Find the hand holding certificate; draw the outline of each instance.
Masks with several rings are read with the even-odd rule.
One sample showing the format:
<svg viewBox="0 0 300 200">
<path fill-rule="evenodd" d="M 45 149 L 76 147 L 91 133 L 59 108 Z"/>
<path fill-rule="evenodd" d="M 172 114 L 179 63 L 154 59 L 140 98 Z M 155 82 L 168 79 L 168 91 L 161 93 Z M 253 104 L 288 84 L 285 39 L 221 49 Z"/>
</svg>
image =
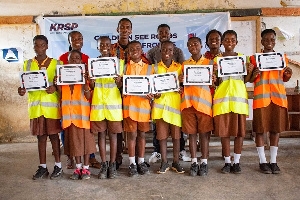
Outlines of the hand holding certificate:
<svg viewBox="0 0 300 200">
<path fill-rule="evenodd" d="M 211 65 L 184 65 L 184 80 L 183 84 L 186 85 L 211 85 L 212 83 L 212 78 L 213 66 Z"/>
<path fill-rule="evenodd" d="M 88 61 L 88 67 L 90 76 L 92 79 L 103 78 L 112 77 L 116 77 L 117 74 L 119 74 L 119 62 L 117 58 L 118 57 L 103 57 L 99 58 L 90 58 Z"/>
<path fill-rule="evenodd" d="M 21 84 L 21 88 L 25 88 L 28 92 L 29 91 L 46 90 L 49 86 L 48 78 L 47 74 L 47 70 L 41 70 L 37 71 L 31 71 L 19 72 L 19 75 Z"/>
<path fill-rule="evenodd" d="M 261 71 L 267 71 L 278 70 L 282 70 L 286 67 L 286 63 L 284 53 L 282 52 L 271 52 L 269 53 L 257 53 L 255 54 L 257 66 L 260 70 Z"/>
<path fill-rule="evenodd" d="M 151 75 L 152 79 L 151 78 L 152 92 L 153 94 L 160 93 L 165 93 L 170 92 L 179 91 L 179 84 L 177 72 L 170 72 L 172 73 L 167 73 Z"/>
<path fill-rule="evenodd" d="M 151 91 L 150 80 L 150 76 L 146 76 L 128 75 L 124 75 L 123 78 L 123 94 L 128 95 L 139 95 L 143 96 L 149 94 Z"/>
<path fill-rule="evenodd" d="M 58 75 L 57 81 L 57 85 L 64 85 L 81 84 L 85 84 L 85 80 L 84 76 L 85 70 L 85 65 L 83 64 L 70 64 L 66 65 L 57 65 L 57 77 Z"/>
<path fill-rule="evenodd" d="M 225 57 L 217 57 L 218 72 L 218 76 L 221 77 L 230 76 L 234 76 L 247 75 L 246 60 L 246 56 L 229 56 Z"/>
</svg>

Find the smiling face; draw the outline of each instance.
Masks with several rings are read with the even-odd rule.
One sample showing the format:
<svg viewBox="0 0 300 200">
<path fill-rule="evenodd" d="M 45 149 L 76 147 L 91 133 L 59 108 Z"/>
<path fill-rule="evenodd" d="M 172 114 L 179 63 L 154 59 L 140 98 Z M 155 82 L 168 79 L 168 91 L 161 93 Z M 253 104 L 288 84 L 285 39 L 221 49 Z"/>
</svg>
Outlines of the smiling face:
<svg viewBox="0 0 300 200">
<path fill-rule="evenodd" d="M 261 43 L 263 46 L 265 51 L 273 51 L 274 46 L 275 48 L 276 41 L 276 37 L 274 33 L 266 33 L 268 34 L 264 34 L 262 38 Z"/>
<path fill-rule="evenodd" d="M 46 52 L 48 48 L 48 46 L 47 42 L 41 39 L 36 39 L 34 42 L 34 50 L 37 56 L 41 56 L 46 55 Z"/>
<path fill-rule="evenodd" d="M 78 32 L 76 32 L 72 33 L 69 37 L 69 42 L 73 50 L 77 50 L 81 51 L 81 49 L 83 45 L 83 38 L 82 34 Z"/>
<path fill-rule="evenodd" d="M 108 55 L 110 51 L 111 47 L 111 40 L 107 38 L 101 38 L 98 43 L 98 49 L 102 56 L 103 55 Z"/>
<path fill-rule="evenodd" d="M 128 21 L 124 21 L 126 20 L 122 21 L 121 21 L 118 26 L 117 31 L 119 34 L 120 39 L 128 39 L 130 35 L 132 32 L 132 27 L 130 22 Z"/>
<path fill-rule="evenodd" d="M 82 64 L 82 61 L 81 54 L 80 54 L 77 52 L 70 52 L 68 58 L 68 63 L 71 64 Z"/>
<path fill-rule="evenodd" d="M 160 27 L 158 30 L 158 38 L 160 42 L 169 41 L 170 39 L 170 31 L 168 27 Z"/>
<path fill-rule="evenodd" d="M 165 62 L 172 59 L 173 55 L 174 48 L 174 44 L 170 43 L 163 43 L 161 48 L 162 60 L 164 62 Z"/>
<path fill-rule="evenodd" d="M 187 44 L 189 52 L 193 55 L 197 55 L 201 53 L 200 52 L 202 48 L 202 46 L 200 42 L 197 38 L 193 38 L 189 40 Z"/>
<path fill-rule="evenodd" d="M 222 43 L 225 49 L 225 51 L 233 51 L 238 42 L 237 43 L 237 39 L 235 35 L 236 34 L 229 33 L 225 35 L 223 40 Z"/>
<path fill-rule="evenodd" d="M 143 52 L 142 49 L 141 44 L 139 43 L 131 43 L 128 47 L 128 53 L 130 57 L 130 58 L 132 61 L 137 63 L 138 62 L 141 60 L 141 56 Z"/>
<path fill-rule="evenodd" d="M 219 34 L 215 32 L 214 32 L 210 34 L 207 41 L 207 45 L 209 48 L 210 49 L 216 49 L 220 48 L 221 42 L 221 38 Z"/>
</svg>

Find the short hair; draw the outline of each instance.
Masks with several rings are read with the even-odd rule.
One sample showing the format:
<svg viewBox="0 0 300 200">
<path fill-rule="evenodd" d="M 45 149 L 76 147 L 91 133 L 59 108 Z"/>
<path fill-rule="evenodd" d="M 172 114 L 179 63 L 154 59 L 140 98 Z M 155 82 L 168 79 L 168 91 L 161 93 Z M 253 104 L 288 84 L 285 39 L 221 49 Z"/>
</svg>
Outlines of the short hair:
<svg viewBox="0 0 300 200">
<path fill-rule="evenodd" d="M 42 35 L 37 35 L 33 38 L 33 42 L 35 42 L 37 40 L 42 40 L 46 42 L 46 44 L 48 44 L 48 40 L 46 36 Z"/>
<path fill-rule="evenodd" d="M 133 44 L 137 44 L 141 45 L 142 44 L 138 41 L 136 40 L 132 40 L 134 41 L 129 42 L 127 46 L 129 49 L 129 46 Z"/>
<path fill-rule="evenodd" d="M 82 53 L 80 51 L 76 50 L 70 50 L 68 56 L 68 61 L 69 59 L 71 54 L 74 53 L 78 53 L 80 56 L 81 61 L 82 59 Z"/>
<path fill-rule="evenodd" d="M 78 33 L 82 35 L 81 32 L 77 31 L 73 31 L 69 33 L 68 36 L 68 42 L 69 40 L 72 36 L 73 34 Z"/>
<path fill-rule="evenodd" d="M 219 35 L 222 40 L 222 33 L 219 31 L 215 29 L 213 29 L 209 31 L 206 36 L 206 42 L 205 43 L 208 47 L 208 41 L 209 37 L 212 33 L 216 33 L 219 34 Z"/>
<path fill-rule="evenodd" d="M 161 42 L 161 46 L 165 44 L 172 44 L 173 46 L 174 47 L 175 47 L 174 43 L 172 41 L 168 40 L 169 41 L 165 41 Z"/>
<path fill-rule="evenodd" d="M 111 38 L 110 40 L 109 36 L 100 36 L 97 40 L 97 42 L 100 42 L 100 40 L 104 39 L 108 39 L 111 43 Z"/>
<path fill-rule="evenodd" d="M 233 30 L 228 30 L 224 32 L 222 36 L 222 41 L 223 41 L 226 35 L 229 34 L 234 34 L 236 37 L 237 40 L 237 33 Z"/>
<path fill-rule="evenodd" d="M 202 42 L 200 38 L 198 37 L 190 37 L 188 40 L 187 45 L 188 43 L 191 39 L 195 39 L 199 41 L 202 46 Z"/>
<path fill-rule="evenodd" d="M 127 18 L 123 18 L 121 19 L 120 19 L 118 23 L 118 28 L 120 24 L 120 23 L 124 21 L 126 21 L 130 22 L 131 27 L 132 29 L 132 24 L 131 20 L 130 20 Z"/>
<path fill-rule="evenodd" d="M 276 32 L 272 29 L 264 29 L 266 30 L 262 31 L 261 36 L 262 39 L 263 37 L 263 36 L 269 33 L 273 33 L 276 37 Z"/>
<path fill-rule="evenodd" d="M 159 29 L 163 27 L 167 27 L 170 31 L 170 26 L 166 24 L 160 24 L 157 29 L 157 33 Z"/>
</svg>

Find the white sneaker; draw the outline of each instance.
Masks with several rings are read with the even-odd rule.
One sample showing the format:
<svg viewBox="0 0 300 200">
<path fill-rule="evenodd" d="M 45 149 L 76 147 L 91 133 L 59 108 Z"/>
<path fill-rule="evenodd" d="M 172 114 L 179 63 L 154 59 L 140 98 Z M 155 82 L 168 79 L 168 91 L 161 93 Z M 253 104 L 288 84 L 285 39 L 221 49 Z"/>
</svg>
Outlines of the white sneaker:
<svg viewBox="0 0 300 200">
<path fill-rule="evenodd" d="M 179 159 L 181 159 L 185 162 L 191 162 L 191 159 L 187 154 L 185 150 L 182 150 L 179 155 Z"/>
<path fill-rule="evenodd" d="M 161 154 L 156 152 L 155 153 L 154 151 L 149 159 L 149 163 L 156 163 L 157 161 L 161 159 Z"/>
</svg>

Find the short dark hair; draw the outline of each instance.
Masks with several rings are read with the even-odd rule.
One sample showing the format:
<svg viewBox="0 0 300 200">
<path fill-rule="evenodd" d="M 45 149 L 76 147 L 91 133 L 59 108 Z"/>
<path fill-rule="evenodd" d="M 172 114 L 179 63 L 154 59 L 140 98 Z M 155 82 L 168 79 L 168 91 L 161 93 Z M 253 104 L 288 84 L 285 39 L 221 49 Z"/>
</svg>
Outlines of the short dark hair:
<svg viewBox="0 0 300 200">
<path fill-rule="evenodd" d="M 126 21 L 130 22 L 131 27 L 132 29 L 132 24 L 131 20 L 130 20 L 127 18 L 124 18 L 120 19 L 118 23 L 118 28 L 119 26 L 122 21 Z"/>
<path fill-rule="evenodd" d="M 208 43 L 207 45 L 209 37 L 212 33 L 216 33 L 219 34 L 219 35 L 222 40 L 222 33 L 219 31 L 215 29 L 213 29 L 209 31 L 206 36 L 206 42 L 205 42 L 208 47 Z"/>
<path fill-rule="evenodd" d="M 263 37 L 263 36 L 269 33 L 273 33 L 276 37 L 276 32 L 272 29 L 264 29 L 266 30 L 262 31 L 261 36 L 262 39 Z"/>
<path fill-rule="evenodd" d="M 68 41 L 70 44 L 70 38 L 71 38 L 73 34 L 78 33 L 82 35 L 81 32 L 77 31 L 73 31 L 69 33 L 68 36 Z M 73 50 L 72 49 L 71 45 L 69 45 L 69 51 Z"/>
<path fill-rule="evenodd" d="M 48 44 L 48 40 L 46 36 L 42 35 L 37 35 L 33 38 L 33 42 L 35 42 L 37 40 L 42 40 L 46 42 L 46 44 Z"/>
<path fill-rule="evenodd" d="M 222 36 L 222 41 L 223 41 L 226 35 L 229 34 L 234 34 L 236 37 L 237 40 L 237 33 L 233 30 L 228 30 L 224 32 Z"/>
<path fill-rule="evenodd" d="M 163 27 L 167 27 L 170 31 L 170 26 L 166 24 L 160 24 L 157 29 L 157 33 L 159 29 Z"/>
<path fill-rule="evenodd" d="M 110 36 L 100 36 L 97 40 L 97 42 L 100 42 L 100 40 L 105 39 L 107 39 L 111 41 L 112 40 L 108 37 Z"/>
<path fill-rule="evenodd" d="M 197 39 L 200 43 L 202 46 L 202 42 L 200 38 L 198 37 L 191 37 L 188 39 L 188 43 L 191 39 Z"/>
<path fill-rule="evenodd" d="M 168 40 L 169 41 L 165 41 L 161 42 L 161 46 L 164 44 L 171 44 L 175 47 L 174 43 L 172 41 Z"/>
<path fill-rule="evenodd" d="M 140 44 L 140 45 L 142 44 L 138 41 L 136 40 L 132 40 L 134 41 L 129 42 L 127 46 L 129 48 L 130 45 L 133 44 Z"/>
<path fill-rule="evenodd" d="M 71 54 L 74 53 L 78 53 L 79 54 L 81 59 L 82 59 L 82 53 L 80 51 L 76 50 L 70 50 L 68 56 L 68 61 L 69 59 Z"/>
</svg>

